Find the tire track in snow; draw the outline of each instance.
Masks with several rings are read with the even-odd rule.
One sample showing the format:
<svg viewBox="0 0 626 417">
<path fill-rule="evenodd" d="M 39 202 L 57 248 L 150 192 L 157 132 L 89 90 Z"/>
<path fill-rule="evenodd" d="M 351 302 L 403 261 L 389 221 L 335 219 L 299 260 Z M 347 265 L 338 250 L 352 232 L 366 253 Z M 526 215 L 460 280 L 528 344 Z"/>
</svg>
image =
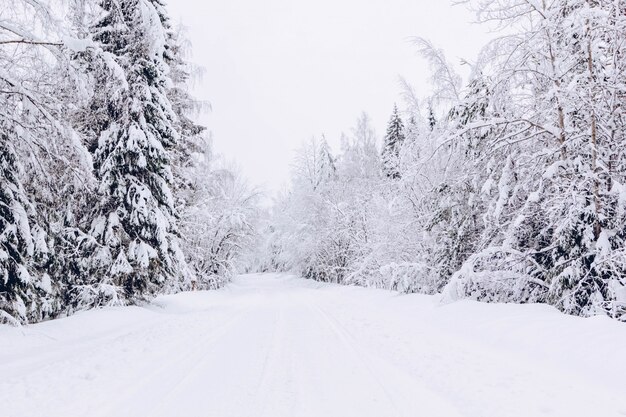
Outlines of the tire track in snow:
<svg viewBox="0 0 626 417">
<path fill-rule="evenodd" d="M 178 387 L 187 380 L 194 369 L 201 365 L 210 353 L 210 347 L 221 339 L 236 323 L 241 321 L 250 311 L 251 307 L 238 313 L 232 318 L 206 333 L 202 339 L 196 340 L 192 346 L 182 351 L 179 344 L 175 344 L 168 350 L 160 354 L 158 358 L 162 360 L 163 364 L 152 370 L 142 377 L 120 398 L 116 399 L 114 405 L 107 401 L 101 405 L 100 411 L 91 416 L 96 417 L 115 417 L 127 415 L 135 417 L 141 415 L 153 415 L 147 412 L 158 408 L 160 404 L 172 397 Z M 150 410 L 143 409 L 136 412 L 129 412 L 129 405 L 134 404 L 136 409 L 138 405 L 131 400 L 143 391 L 150 392 L 153 396 L 156 390 L 162 394 Z M 173 380 L 168 375 L 177 375 Z"/>
<path fill-rule="evenodd" d="M 278 335 L 281 335 L 283 323 L 283 311 L 280 307 L 276 315 L 276 319 L 273 323 L 272 329 L 272 333 L 269 345 L 266 347 L 266 351 L 259 379 L 256 384 L 256 388 L 258 393 L 257 401 L 259 401 L 260 416 L 264 416 L 267 410 L 270 392 L 269 384 L 270 374 L 270 370 L 276 370 L 275 366 L 280 349 L 275 347 L 281 345 L 278 343 Z"/>
<path fill-rule="evenodd" d="M 125 337 L 133 335 L 137 332 L 146 330 L 146 326 L 150 326 L 149 328 L 163 327 L 162 319 L 153 319 L 148 322 L 143 322 L 135 325 L 129 326 L 125 333 L 121 334 L 114 330 L 107 331 L 105 334 L 93 339 L 82 341 L 71 340 L 60 343 L 55 343 L 44 345 L 34 351 L 26 357 L 12 358 L 18 354 L 8 355 L 1 358 L 3 363 L 0 369 L 0 373 L 5 378 L 9 378 L 12 372 L 18 371 L 21 377 L 37 372 L 44 368 L 52 367 L 67 361 L 69 355 L 72 361 L 85 357 L 100 349 L 104 343 L 113 343 Z"/>
<path fill-rule="evenodd" d="M 257 386 L 257 404 L 256 409 L 260 411 L 254 416 L 265 417 L 274 417 L 278 411 L 276 409 L 288 408 L 290 411 L 288 415 L 293 415 L 293 410 L 295 402 L 293 392 L 289 392 L 289 396 L 286 401 L 284 397 L 289 387 L 288 381 L 292 376 L 292 371 L 293 351 L 287 348 L 288 341 L 291 335 L 287 330 L 285 311 L 285 305 L 281 302 L 277 308 L 276 315 L 276 319 L 273 324 L 272 336 L 265 355 L 260 377 Z M 278 415 L 286 415 L 282 413 Z"/>
<path fill-rule="evenodd" d="M 416 410 L 425 408 L 426 415 L 440 415 L 448 417 L 462 416 L 463 414 L 455 407 L 429 388 L 425 383 L 417 380 L 393 364 L 383 360 L 378 356 L 364 350 L 363 346 L 340 321 L 316 304 L 311 304 L 312 308 L 321 316 L 331 330 L 347 349 L 352 352 L 360 363 L 376 381 L 392 404 L 397 413 L 392 415 L 411 417 L 415 416 Z M 418 396 L 421 401 L 415 401 Z M 390 390 L 389 386 L 395 387 Z"/>
</svg>

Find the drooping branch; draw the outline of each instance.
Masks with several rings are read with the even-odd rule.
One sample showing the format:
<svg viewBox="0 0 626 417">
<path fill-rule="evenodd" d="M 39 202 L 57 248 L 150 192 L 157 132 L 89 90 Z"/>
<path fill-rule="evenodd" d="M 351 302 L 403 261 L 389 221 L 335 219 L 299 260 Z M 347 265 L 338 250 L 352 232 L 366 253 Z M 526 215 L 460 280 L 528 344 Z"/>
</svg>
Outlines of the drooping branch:
<svg viewBox="0 0 626 417">
<path fill-rule="evenodd" d="M 63 43 L 59 42 L 55 42 L 39 41 L 24 39 L 14 39 L 16 40 L 12 40 L 0 41 L 0 45 L 13 44 L 24 44 L 31 45 L 52 46 L 63 46 Z"/>
</svg>

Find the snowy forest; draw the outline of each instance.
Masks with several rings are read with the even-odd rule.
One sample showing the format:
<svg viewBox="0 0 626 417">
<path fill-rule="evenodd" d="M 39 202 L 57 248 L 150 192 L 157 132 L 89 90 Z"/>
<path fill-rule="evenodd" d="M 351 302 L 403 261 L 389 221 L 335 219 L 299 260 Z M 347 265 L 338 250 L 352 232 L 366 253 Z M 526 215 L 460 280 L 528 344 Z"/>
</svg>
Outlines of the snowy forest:
<svg viewBox="0 0 626 417">
<path fill-rule="evenodd" d="M 94 307 L 137 303 L 158 294 L 219 287 L 233 275 L 235 258 L 252 234 L 252 221 L 256 212 L 256 192 L 248 187 L 240 176 L 212 155 L 210 136 L 206 128 L 191 119 L 205 104 L 194 99 L 190 89 L 197 69 L 188 61 L 189 46 L 181 29 L 173 27 L 162 0 L 76 0 L 55 3 L 37 0 L 4 0 L 0 8 L 0 321 L 12 323 L 35 322 Z"/>
<path fill-rule="evenodd" d="M 489 302 L 548 303 L 567 313 L 582 316 L 605 315 L 626 321 L 626 108 L 626 5 L 621 1 L 584 0 L 526 1 L 487 0 L 458 2 L 473 9 L 479 21 L 501 30 L 499 36 L 483 48 L 465 85 L 442 51 L 425 39 L 415 38 L 414 44 L 431 66 L 433 95 L 419 100 L 412 87 L 405 83 L 401 109 L 394 108 L 379 150 L 375 130 L 365 113 L 356 122 L 350 134 L 344 135 L 340 152 L 332 153 L 324 137 L 310 140 L 302 148 L 294 164 L 293 189 L 279 198 L 262 235 L 270 237 L 262 242 L 256 261 L 261 270 L 296 270 L 311 279 L 429 294 L 442 292 L 444 302 L 467 298 Z"/>
<path fill-rule="evenodd" d="M 619 0 L 472 0 L 456 2 L 475 11 L 477 20 L 500 31 L 470 66 L 470 79 L 464 80 L 440 49 L 424 38 L 414 38 L 414 46 L 430 64 L 432 94 L 421 98 L 407 81 L 395 107 L 390 103 L 390 119 L 383 136 L 378 136 L 368 115 L 363 113 L 335 151 L 323 135 L 305 141 L 293 162 L 292 184 L 265 209 L 258 191 L 213 152 L 211 131 L 194 120 L 209 105 L 193 97 L 193 82 L 201 70 L 193 65 L 184 31 L 172 23 L 163 0 L 2 0 L 0 10 L 0 323 L 34 323 L 91 308 L 142 303 L 160 294 L 220 288 L 238 272 L 289 271 L 317 281 L 388 289 L 405 293 L 441 294 L 444 302 L 467 298 L 484 302 L 546 303 L 575 316 L 605 315 L 626 322 L 626 4 Z"/>
</svg>

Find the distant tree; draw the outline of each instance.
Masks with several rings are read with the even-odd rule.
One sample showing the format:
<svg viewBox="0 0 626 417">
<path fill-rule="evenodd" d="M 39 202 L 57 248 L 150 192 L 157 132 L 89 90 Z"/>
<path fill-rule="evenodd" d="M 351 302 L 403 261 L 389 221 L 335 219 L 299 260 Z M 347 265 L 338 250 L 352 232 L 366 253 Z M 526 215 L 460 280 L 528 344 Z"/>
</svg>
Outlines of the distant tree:
<svg viewBox="0 0 626 417">
<path fill-rule="evenodd" d="M 314 191 L 321 187 L 337 176 L 337 171 L 336 162 L 324 135 L 323 134 L 321 140 L 314 137 L 303 143 L 296 156 L 293 167 L 294 171 L 295 180 L 300 187 L 310 188 Z"/>
<path fill-rule="evenodd" d="M 380 178 L 381 170 L 381 157 L 376 145 L 377 137 L 375 130 L 372 125 L 371 119 L 367 113 L 362 112 L 351 131 L 349 135 L 342 134 L 341 140 L 342 144 L 342 152 L 338 164 L 338 170 L 340 174 L 344 179 L 349 181 L 358 180 L 371 180 Z"/>
<path fill-rule="evenodd" d="M 404 124 L 398 112 L 397 106 L 394 104 L 394 109 L 388 124 L 387 131 L 384 140 L 382 152 L 382 162 L 383 172 L 386 177 L 394 179 L 397 179 L 401 177 L 400 168 L 400 151 L 404 143 L 405 139 Z"/>
<path fill-rule="evenodd" d="M 190 271 L 189 282 L 184 282 L 181 289 L 190 289 L 190 281 L 199 289 L 216 289 L 230 281 L 237 270 L 237 263 L 242 252 L 248 251 L 253 240 L 257 211 L 258 193 L 249 187 L 236 171 L 218 167 L 210 148 L 207 143 L 203 153 L 195 155 L 197 162 L 192 166 L 185 168 L 191 181 L 190 186 L 179 193 L 186 203 L 181 211 L 181 241 Z"/>
<path fill-rule="evenodd" d="M 332 179 L 336 176 L 337 170 L 335 159 L 332 154 L 331 150 L 327 141 L 323 134 L 319 146 L 319 159 L 318 157 L 319 170 L 320 182 L 326 182 Z"/>
<path fill-rule="evenodd" d="M 437 123 L 437 121 L 432 106 L 429 106 L 428 109 L 428 124 L 431 131 L 436 127 Z"/>
</svg>

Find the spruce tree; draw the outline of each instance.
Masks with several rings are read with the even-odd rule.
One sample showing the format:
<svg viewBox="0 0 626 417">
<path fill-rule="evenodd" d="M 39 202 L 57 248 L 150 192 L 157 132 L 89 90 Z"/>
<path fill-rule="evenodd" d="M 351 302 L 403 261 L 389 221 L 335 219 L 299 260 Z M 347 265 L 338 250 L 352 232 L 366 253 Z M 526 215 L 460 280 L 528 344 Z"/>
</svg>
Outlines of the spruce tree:
<svg viewBox="0 0 626 417">
<path fill-rule="evenodd" d="M 101 81 L 107 87 L 105 104 L 108 117 L 98 133 L 97 146 L 94 151 L 94 164 L 102 197 L 96 208 L 97 215 L 92 225 L 92 232 L 101 244 L 109 248 L 111 264 L 108 273 L 116 287 L 123 289 L 123 296 L 132 301 L 158 292 L 171 283 L 182 261 L 175 232 L 175 209 L 170 186 L 172 179 L 170 152 L 177 142 L 179 136 L 175 128 L 176 116 L 167 95 L 171 82 L 168 76 L 167 55 L 167 29 L 162 3 L 146 0 L 102 0 L 100 6 L 104 14 L 92 28 L 94 40 L 104 52 L 104 59 L 115 72 L 123 71 L 123 76 L 115 82 Z"/>
<path fill-rule="evenodd" d="M 319 166 L 318 172 L 320 177 L 319 176 L 319 180 L 321 184 L 325 183 L 334 178 L 337 170 L 334 158 L 332 154 L 328 142 L 323 134 L 320 142 L 318 162 Z"/>
<path fill-rule="evenodd" d="M 400 178 L 401 174 L 399 165 L 400 151 L 405 139 L 404 129 L 404 125 L 398 113 L 397 105 L 394 105 L 394 109 L 388 125 L 383 147 L 382 154 L 383 173 L 389 178 L 396 179 Z"/>
<path fill-rule="evenodd" d="M 428 109 L 429 112 L 428 117 L 428 124 L 431 131 L 434 130 L 437 124 L 437 122 L 432 106 L 429 106 Z"/>
<path fill-rule="evenodd" d="M 20 179 L 20 163 L 12 145 L 22 140 L 15 131 L 4 123 L 0 123 L 0 323 L 7 322 L 11 323 L 37 321 L 45 317 L 45 301 L 47 293 L 50 289 L 49 275 L 43 273 L 42 268 L 47 260 L 47 249 L 44 230 L 38 224 L 34 208 L 25 191 Z"/>
</svg>

